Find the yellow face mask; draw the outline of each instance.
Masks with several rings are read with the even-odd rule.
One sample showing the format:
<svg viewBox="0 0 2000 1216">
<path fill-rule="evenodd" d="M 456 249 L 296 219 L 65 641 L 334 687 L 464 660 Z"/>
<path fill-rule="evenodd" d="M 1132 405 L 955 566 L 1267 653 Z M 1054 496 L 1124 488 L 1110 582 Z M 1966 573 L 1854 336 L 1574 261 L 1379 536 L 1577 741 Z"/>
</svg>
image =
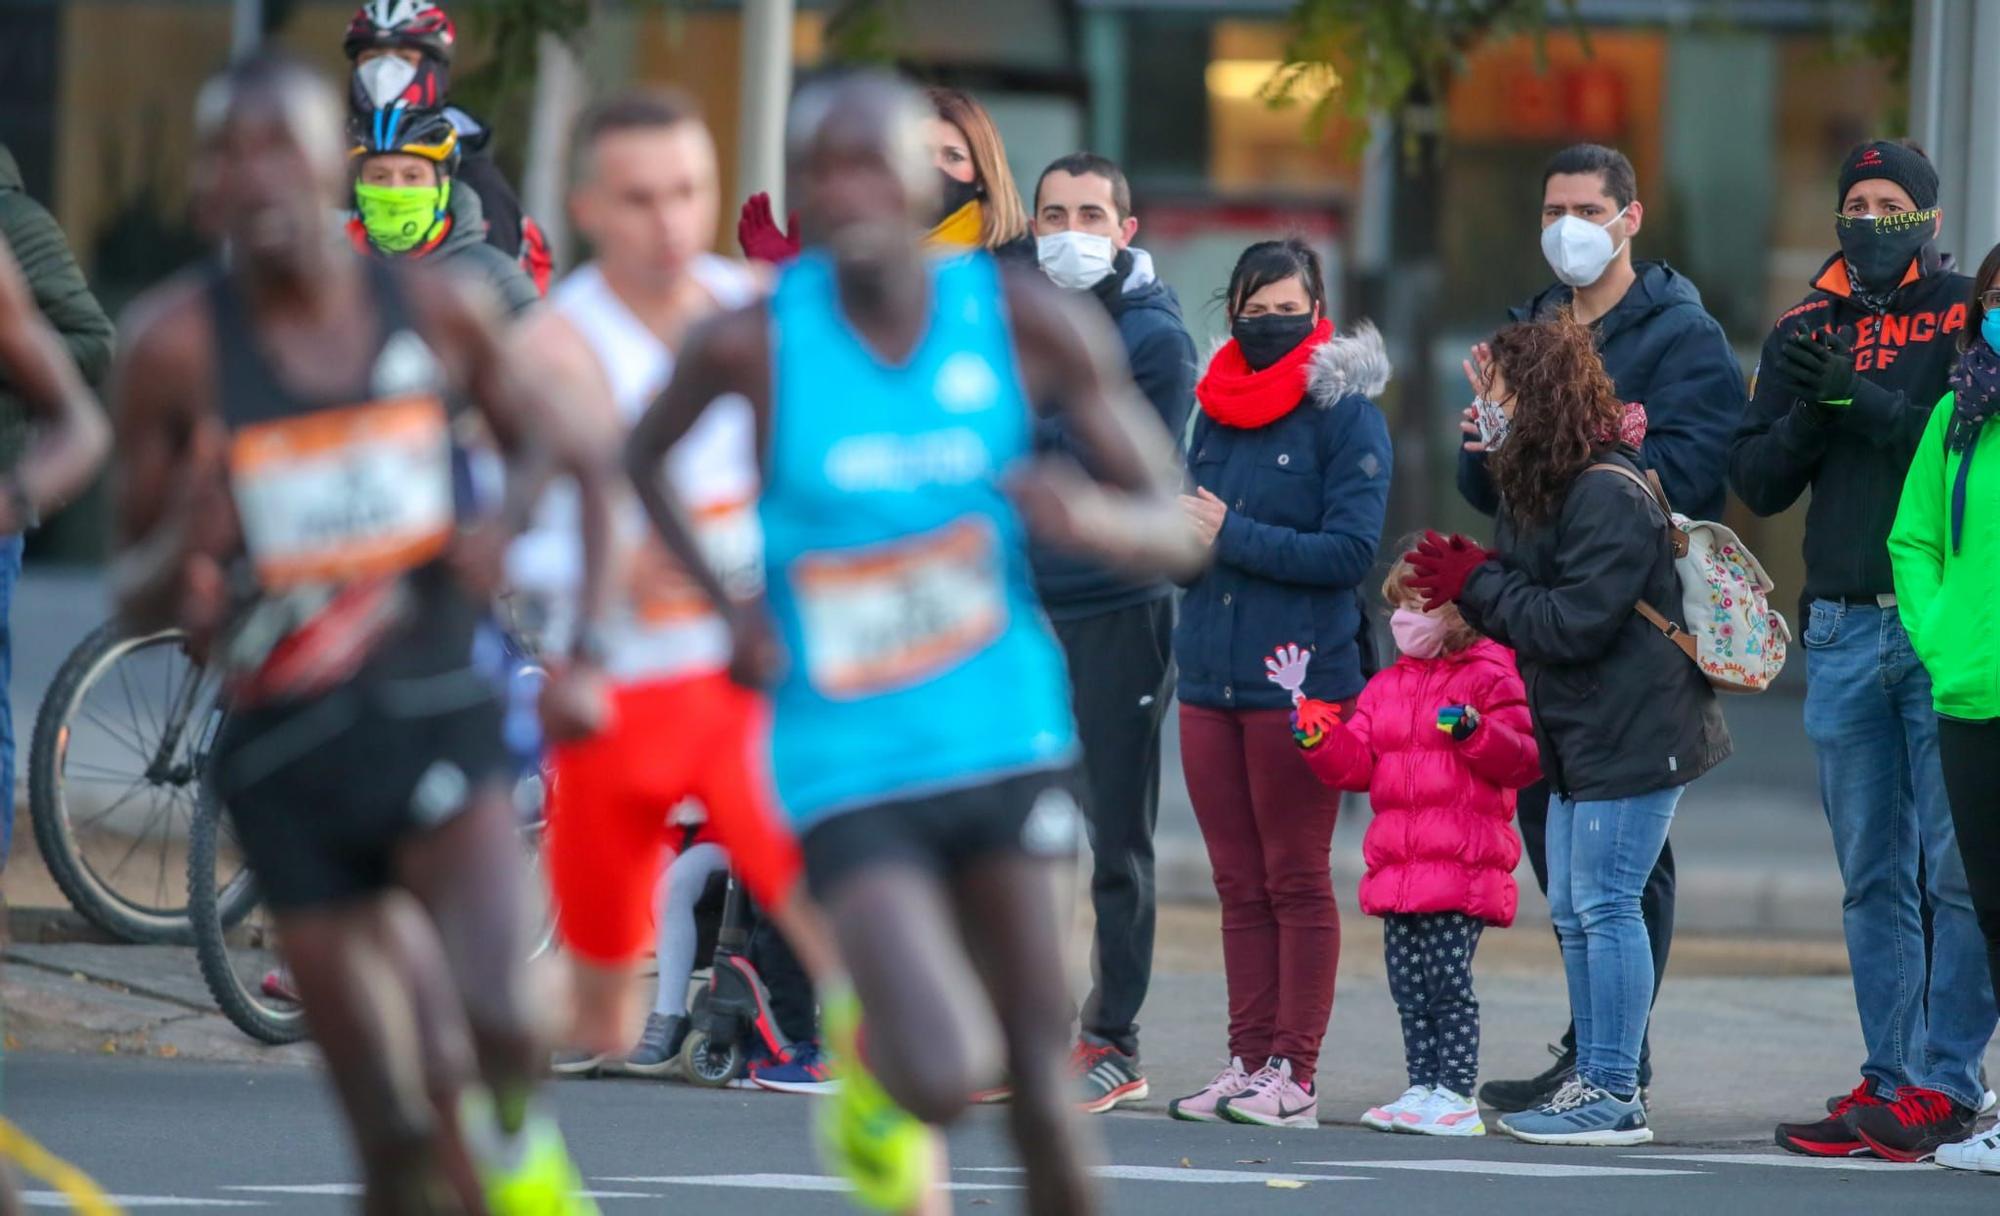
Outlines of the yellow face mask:
<svg viewBox="0 0 2000 1216">
<path fill-rule="evenodd" d="M 947 216 L 931 229 L 926 238 L 930 245 L 958 249 L 974 248 L 980 245 L 983 228 L 983 209 L 979 200 L 975 198 Z"/>
</svg>

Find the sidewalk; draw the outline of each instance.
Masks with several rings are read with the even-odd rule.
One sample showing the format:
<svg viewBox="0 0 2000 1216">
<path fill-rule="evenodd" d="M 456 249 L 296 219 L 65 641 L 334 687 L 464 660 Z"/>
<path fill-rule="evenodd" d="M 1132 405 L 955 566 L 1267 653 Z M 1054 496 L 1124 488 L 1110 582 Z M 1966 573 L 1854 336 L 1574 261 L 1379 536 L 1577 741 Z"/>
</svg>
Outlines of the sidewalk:
<svg viewBox="0 0 2000 1216">
<path fill-rule="evenodd" d="M 1861 1049 L 1841 948 L 1836 942 L 1731 939 L 1691 936 L 1680 942 L 1656 1018 L 1655 1128 L 1663 1142 L 1699 1145 L 1766 1141 L 1777 1118 L 1809 1115 L 1829 1095 L 1851 1087 Z M 24 942 L 8 948 L 0 985 L 8 1050 L 46 1050 L 301 1065 L 312 1060 L 309 1047 L 260 1048 L 213 1011 L 188 949 Z M 1226 1002 L 1214 910 L 1179 906 L 1163 909 L 1154 988 L 1144 1016 L 1144 1052 L 1154 1096 L 1140 1109 L 1162 1114 L 1167 1099 L 1199 1088 L 1222 1062 Z M 1350 1123 L 1369 1105 L 1396 1095 L 1404 1086 L 1399 1027 L 1382 975 L 1379 923 L 1346 911 L 1344 941 L 1336 1005 L 1321 1067 L 1322 1119 Z M 1548 1064 L 1542 1045 L 1560 1034 L 1568 1012 L 1553 942 L 1542 927 L 1489 932 L 1476 969 L 1484 1016 L 1484 1076 L 1528 1075 Z M 1087 926 L 1079 922 L 1071 958 L 1087 959 Z M 1994 1051 L 1988 1066 L 2000 1076 L 2000 1051 Z M 1081 989 L 1084 963 L 1072 966 Z"/>
</svg>

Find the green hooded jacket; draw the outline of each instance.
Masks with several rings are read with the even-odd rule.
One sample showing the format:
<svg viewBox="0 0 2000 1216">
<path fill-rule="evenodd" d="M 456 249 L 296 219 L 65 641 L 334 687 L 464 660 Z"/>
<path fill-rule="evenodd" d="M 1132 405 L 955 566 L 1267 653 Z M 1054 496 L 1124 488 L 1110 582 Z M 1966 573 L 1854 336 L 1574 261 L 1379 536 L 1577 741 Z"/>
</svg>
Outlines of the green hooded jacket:
<svg viewBox="0 0 2000 1216">
<path fill-rule="evenodd" d="M 0 231 L 24 275 L 41 313 L 58 332 L 87 382 L 98 383 L 110 366 L 113 350 L 113 326 L 89 288 L 54 217 L 26 193 L 18 165 L 6 147 L 0 143 Z M 27 441 L 26 408 L 0 371 L 0 471 L 12 470 Z"/>
<path fill-rule="evenodd" d="M 1995 629 L 1996 605 L 2000 605 L 2000 424 L 1984 424 L 1968 451 L 1947 452 L 1946 439 L 1956 400 L 1948 392 L 1935 408 L 1912 460 L 1888 543 L 1900 616 L 1916 653 L 1930 673 L 1935 711 L 1942 716 L 1975 721 L 2000 718 L 2000 629 Z M 1971 458 L 1957 543 L 1953 542 L 1953 495 L 1960 467 Z"/>
</svg>

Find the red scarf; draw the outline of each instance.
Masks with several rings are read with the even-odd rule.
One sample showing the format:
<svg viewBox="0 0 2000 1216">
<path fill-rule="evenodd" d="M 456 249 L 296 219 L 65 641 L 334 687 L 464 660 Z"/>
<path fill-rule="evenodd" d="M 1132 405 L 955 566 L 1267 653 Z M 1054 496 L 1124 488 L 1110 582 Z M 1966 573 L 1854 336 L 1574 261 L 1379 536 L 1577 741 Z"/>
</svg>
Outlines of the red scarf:
<svg viewBox="0 0 2000 1216">
<path fill-rule="evenodd" d="M 1196 388 L 1196 396 L 1204 412 L 1221 425 L 1242 429 L 1260 428 L 1278 420 L 1298 406 L 1306 394 L 1309 364 L 1318 348 L 1334 335 L 1332 320 L 1323 318 L 1305 340 L 1275 363 L 1259 371 L 1251 370 L 1234 339 L 1228 342 L 1216 354 Z"/>
</svg>

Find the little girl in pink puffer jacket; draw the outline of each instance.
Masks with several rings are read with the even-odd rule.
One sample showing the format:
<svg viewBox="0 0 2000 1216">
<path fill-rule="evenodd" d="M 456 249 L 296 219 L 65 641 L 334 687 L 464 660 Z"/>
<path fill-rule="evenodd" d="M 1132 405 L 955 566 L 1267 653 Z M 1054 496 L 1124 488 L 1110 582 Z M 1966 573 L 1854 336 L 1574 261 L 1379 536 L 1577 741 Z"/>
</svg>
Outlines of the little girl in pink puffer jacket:
<svg viewBox="0 0 2000 1216">
<path fill-rule="evenodd" d="M 1479 1016 L 1471 978 L 1471 960 L 1484 925 L 1511 925 L 1519 898 L 1513 872 L 1523 848 L 1512 824 L 1517 790 L 1539 779 L 1539 759 L 1522 682 L 1510 651 L 1472 631 L 1452 605 L 1427 614 L 1407 587 L 1410 568 L 1399 562 L 1383 587 L 1401 657 L 1369 682 L 1346 722 L 1325 702 L 1304 701 L 1295 716 L 1295 731 L 1309 766 L 1329 786 L 1369 793 L 1374 816 L 1362 842 L 1367 871 L 1359 893 L 1363 912 L 1384 918 L 1388 979 L 1401 1020 L 1411 1087 L 1399 1100 L 1367 1111 L 1362 1122 L 1378 1129 L 1451 1136 L 1485 1133 L 1473 1095 L 1478 1062 Z"/>
</svg>

